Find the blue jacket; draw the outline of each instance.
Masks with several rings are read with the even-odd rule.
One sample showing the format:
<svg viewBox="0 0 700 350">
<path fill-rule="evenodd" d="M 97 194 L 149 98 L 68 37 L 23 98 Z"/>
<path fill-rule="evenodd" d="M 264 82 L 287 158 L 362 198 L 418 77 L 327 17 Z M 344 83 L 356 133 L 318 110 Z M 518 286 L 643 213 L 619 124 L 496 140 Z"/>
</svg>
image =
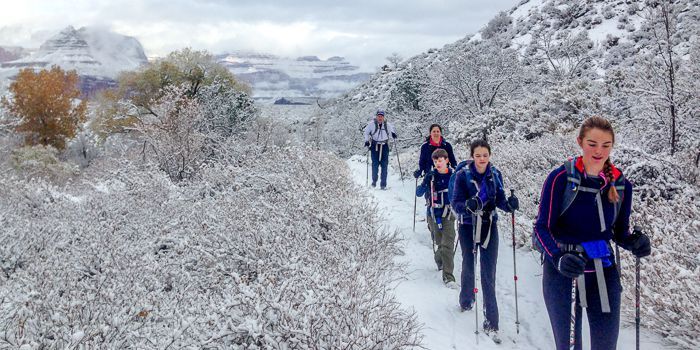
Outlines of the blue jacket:
<svg viewBox="0 0 700 350">
<path fill-rule="evenodd" d="M 416 196 L 420 197 L 423 196 L 426 200 L 426 207 L 427 205 L 426 215 L 431 217 L 431 181 L 433 181 L 434 191 L 437 192 L 448 189 L 449 181 L 453 171 L 450 167 L 446 174 L 442 174 L 435 170 L 430 171 L 427 176 L 425 176 L 421 185 L 416 188 Z M 450 204 L 449 193 L 446 191 L 437 194 L 437 200 L 435 203 L 442 206 L 438 208 L 434 208 L 434 214 L 436 217 L 443 216 L 444 211 L 444 207 Z"/>
<path fill-rule="evenodd" d="M 428 140 L 422 144 L 420 153 L 419 162 L 419 168 L 424 174 L 428 174 L 428 172 L 433 168 L 432 153 L 438 148 L 445 149 L 448 155 L 449 165 L 451 167 L 457 167 L 457 162 L 453 152 L 453 149 L 450 143 L 446 141 L 442 137 L 439 148 L 430 144 L 430 140 L 428 137 Z"/>
<path fill-rule="evenodd" d="M 510 213 L 504 191 L 502 176 L 499 170 L 494 167 L 489 163 L 487 166 L 487 171 L 483 174 L 479 174 L 476 169 L 474 163 L 470 163 L 468 167 L 463 168 L 455 174 L 454 192 L 451 197 L 452 205 L 457 214 L 461 216 L 462 220 L 462 224 L 472 224 L 472 214 L 466 207 L 466 201 L 475 196 L 481 197 L 484 204 L 484 208 L 489 208 L 494 211 L 493 222 L 497 221 L 498 216 L 495 210 L 496 207 Z M 473 180 L 480 184 L 481 192 L 477 190 L 476 185 L 470 180 Z"/>
<path fill-rule="evenodd" d="M 561 210 L 564 192 L 568 190 L 567 174 L 563 164 L 548 175 L 542 190 L 537 218 L 534 227 L 533 237 L 543 247 L 544 255 L 547 259 L 553 262 L 564 253 L 559 249 L 557 242 L 569 244 L 578 244 L 591 241 L 613 239 L 625 247 L 626 238 L 630 237 L 629 228 L 629 219 L 632 201 L 632 185 L 628 180 L 624 180 L 624 191 L 620 192 L 622 203 L 616 220 L 613 222 L 615 211 L 614 204 L 607 200 L 607 194 L 611 184 L 606 185 L 601 194 L 606 227 L 605 231 L 601 231 L 599 215 L 594 193 L 579 191 L 570 206 L 562 215 Z M 596 188 L 601 188 L 604 182 L 602 178 L 585 176 L 581 165 L 575 168 L 580 173 L 581 186 Z M 616 180 L 622 174 L 615 168 L 613 174 Z"/>
</svg>

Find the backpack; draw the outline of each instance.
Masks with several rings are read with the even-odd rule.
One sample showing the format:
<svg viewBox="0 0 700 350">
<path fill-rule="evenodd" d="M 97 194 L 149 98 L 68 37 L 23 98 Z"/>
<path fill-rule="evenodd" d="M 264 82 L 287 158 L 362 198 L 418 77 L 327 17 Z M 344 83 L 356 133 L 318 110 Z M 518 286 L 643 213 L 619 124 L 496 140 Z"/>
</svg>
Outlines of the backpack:
<svg viewBox="0 0 700 350">
<path fill-rule="evenodd" d="M 566 189 L 562 197 L 561 208 L 559 215 L 560 218 L 574 201 L 579 191 L 581 180 L 580 174 L 576 169 L 575 165 L 579 157 L 573 157 L 564 162 L 564 166 L 567 174 L 567 180 Z M 625 179 L 623 174 L 610 185 L 615 187 L 620 194 L 621 198 L 618 202 L 614 203 L 614 210 L 613 223 L 615 222 L 619 213 L 622 203 L 622 196 L 624 195 L 625 185 Z M 534 249 L 542 254 L 544 253 L 544 249 L 534 233 L 534 231 L 531 238 L 531 244 Z"/>
<path fill-rule="evenodd" d="M 448 191 L 450 202 L 451 204 L 453 199 L 455 182 L 457 173 L 463 169 L 463 168 L 467 167 L 467 170 L 465 170 L 467 178 L 467 184 L 471 179 L 471 175 L 468 170 L 468 166 L 474 161 L 472 160 L 464 160 L 455 167 L 453 172 L 449 180 L 448 185 Z"/>
<path fill-rule="evenodd" d="M 374 123 L 375 129 L 373 133 L 372 134 L 372 140 L 374 137 L 380 130 L 381 132 L 381 127 L 380 129 L 376 119 L 374 119 Z M 384 130 L 386 133 L 387 137 L 389 136 L 388 129 L 388 121 L 385 120 L 383 123 Z"/>
<path fill-rule="evenodd" d="M 473 162 L 473 160 L 465 160 L 459 163 L 455 169 L 449 180 L 448 187 L 448 191 L 450 203 L 453 203 L 456 176 L 459 171 L 464 171 L 465 175 L 465 180 L 467 184 L 472 183 L 471 171 L 470 173 L 469 167 Z M 498 184 L 496 172 L 495 167 L 491 164 L 491 180 L 496 191 L 498 190 Z M 463 222 L 461 216 L 456 213 L 455 212 L 455 216 L 459 218 L 459 223 Z M 495 193 L 494 195 L 489 196 L 491 200 L 495 200 Z"/>
</svg>

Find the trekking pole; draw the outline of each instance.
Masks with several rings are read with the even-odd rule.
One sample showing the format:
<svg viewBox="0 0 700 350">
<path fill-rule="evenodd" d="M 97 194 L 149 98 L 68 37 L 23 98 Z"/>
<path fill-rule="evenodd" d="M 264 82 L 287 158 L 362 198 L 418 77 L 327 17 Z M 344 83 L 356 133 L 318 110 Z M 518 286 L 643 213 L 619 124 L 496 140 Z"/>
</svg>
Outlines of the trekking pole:
<svg viewBox="0 0 700 350">
<path fill-rule="evenodd" d="M 635 309 L 636 317 L 635 315 L 636 346 L 636 350 L 640 350 L 640 258 L 636 256 L 636 273 L 635 294 L 636 294 L 635 298 L 636 300 L 635 304 L 636 311 Z"/>
<path fill-rule="evenodd" d="M 575 337 L 576 315 L 576 289 L 577 285 L 576 282 L 576 278 L 572 278 L 571 299 L 571 310 L 570 329 L 569 350 L 575 350 Z"/>
<path fill-rule="evenodd" d="M 437 220 L 434 212 L 435 204 L 435 199 L 433 195 L 434 191 L 434 182 L 432 177 L 430 183 L 431 184 L 430 191 L 431 205 L 430 209 L 431 217 L 437 228 Z M 434 234 L 432 230 L 430 232 L 431 234 L 432 246 L 434 254 L 437 252 L 435 245 Z"/>
<path fill-rule="evenodd" d="M 622 276 L 621 275 L 621 266 L 620 259 L 619 246 L 617 242 L 615 242 L 615 258 L 617 267 L 618 275 Z"/>
<path fill-rule="evenodd" d="M 369 154 L 370 150 L 368 147 L 366 154 L 366 187 L 370 186 L 369 185 Z"/>
<path fill-rule="evenodd" d="M 516 333 L 519 334 L 519 324 L 518 301 L 518 297 L 517 280 L 518 282 L 516 259 L 515 234 L 515 210 L 513 210 L 512 215 L 512 242 L 513 254 L 514 276 L 514 282 L 515 300 L 516 322 L 515 321 L 516 327 Z M 514 196 L 514 191 L 515 190 L 511 189 L 511 197 Z"/>
<path fill-rule="evenodd" d="M 418 177 L 417 179 L 416 177 L 415 182 L 414 200 L 413 225 L 413 232 L 415 233 L 416 218 L 417 204 L 417 196 L 415 195 L 417 190 Z"/>
<path fill-rule="evenodd" d="M 400 174 L 400 178 L 402 182 L 402 186 L 404 183 L 403 173 L 402 171 L 400 162 L 400 158 L 398 152 L 397 140 L 395 138 L 394 141 L 394 146 L 396 153 L 397 161 L 399 168 Z"/>
<path fill-rule="evenodd" d="M 453 222 L 453 226 L 456 234 L 455 235 L 455 241 L 453 249 L 453 254 L 455 254 L 457 249 L 457 247 L 459 244 L 459 225 L 456 220 Z"/>
<path fill-rule="evenodd" d="M 473 255 L 474 261 L 473 266 L 474 286 L 473 287 L 474 297 L 475 325 L 475 330 L 476 344 L 478 344 L 479 327 L 478 318 L 478 288 L 476 283 L 477 279 L 477 252 L 476 233 L 477 235 L 476 229 L 476 225 L 473 225 L 474 229 L 473 230 L 474 233 L 473 238 Z"/>
</svg>

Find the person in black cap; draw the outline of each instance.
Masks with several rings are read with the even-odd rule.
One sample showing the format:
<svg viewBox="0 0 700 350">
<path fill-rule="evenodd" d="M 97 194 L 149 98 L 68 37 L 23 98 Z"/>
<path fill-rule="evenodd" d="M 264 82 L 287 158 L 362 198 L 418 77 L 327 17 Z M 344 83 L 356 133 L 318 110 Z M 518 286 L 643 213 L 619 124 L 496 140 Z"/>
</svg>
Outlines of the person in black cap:
<svg viewBox="0 0 700 350">
<path fill-rule="evenodd" d="M 382 170 L 380 186 L 382 190 L 386 190 L 387 180 L 387 174 L 389 158 L 389 146 L 388 142 L 390 136 L 396 139 L 397 135 L 393 125 L 385 120 L 385 111 L 380 109 L 376 112 L 376 116 L 367 125 L 364 130 L 365 147 L 368 147 L 371 153 L 372 163 L 372 187 L 376 187 L 376 183 L 378 179 L 379 166 Z"/>
</svg>

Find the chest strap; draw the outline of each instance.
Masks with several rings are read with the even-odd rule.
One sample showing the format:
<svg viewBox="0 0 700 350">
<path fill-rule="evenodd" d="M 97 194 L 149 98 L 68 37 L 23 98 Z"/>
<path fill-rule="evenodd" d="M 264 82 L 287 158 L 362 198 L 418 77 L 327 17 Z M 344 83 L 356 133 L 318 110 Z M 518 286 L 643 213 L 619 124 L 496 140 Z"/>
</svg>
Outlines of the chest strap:
<svg viewBox="0 0 700 350">
<path fill-rule="evenodd" d="M 490 239 L 491 235 L 492 219 L 494 215 L 495 210 L 488 212 L 488 227 L 486 236 L 482 244 L 481 240 L 481 236 L 484 212 L 484 211 L 480 209 L 473 213 L 472 218 L 472 224 L 474 228 L 473 237 L 475 244 L 481 244 L 483 249 L 487 249 Z M 471 181 L 475 186 L 477 190 L 477 195 L 480 190 L 479 184 L 476 180 L 472 179 Z"/>
</svg>

